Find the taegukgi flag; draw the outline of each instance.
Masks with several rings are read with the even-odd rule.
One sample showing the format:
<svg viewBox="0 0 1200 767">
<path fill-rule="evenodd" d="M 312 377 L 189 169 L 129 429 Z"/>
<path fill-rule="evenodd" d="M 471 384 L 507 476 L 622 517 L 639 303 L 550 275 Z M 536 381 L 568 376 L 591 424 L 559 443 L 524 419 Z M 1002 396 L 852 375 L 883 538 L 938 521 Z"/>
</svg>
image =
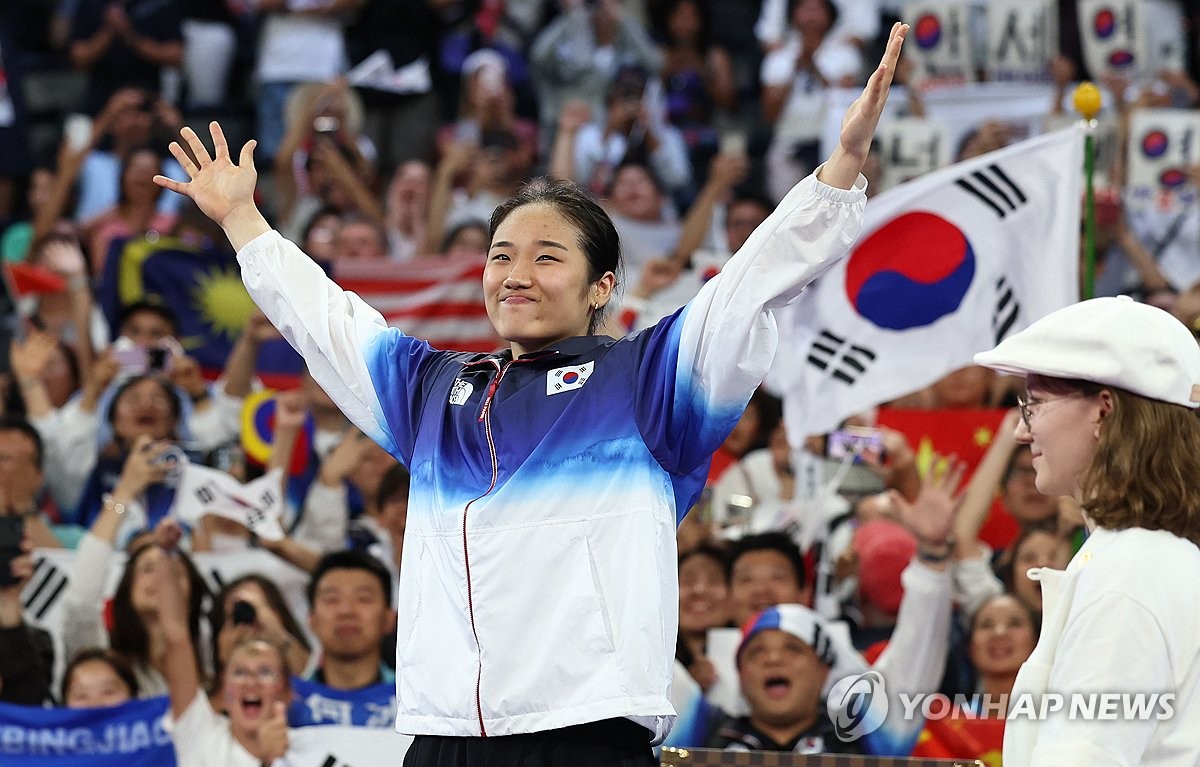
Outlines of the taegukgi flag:
<svg viewBox="0 0 1200 767">
<path fill-rule="evenodd" d="M 973 354 L 989 348 L 1043 315 L 1078 300 L 1078 277 L 1083 129 L 1075 125 L 933 172 L 874 197 L 867 205 L 863 232 L 850 254 L 809 288 L 810 293 L 779 313 L 781 347 L 768 383 L 783 395 L 787 431 L 793 444 L 806 435 L 828 432 L 847 416 L 929 385 L 948 372 L 971 363 Z"/>
</svg>

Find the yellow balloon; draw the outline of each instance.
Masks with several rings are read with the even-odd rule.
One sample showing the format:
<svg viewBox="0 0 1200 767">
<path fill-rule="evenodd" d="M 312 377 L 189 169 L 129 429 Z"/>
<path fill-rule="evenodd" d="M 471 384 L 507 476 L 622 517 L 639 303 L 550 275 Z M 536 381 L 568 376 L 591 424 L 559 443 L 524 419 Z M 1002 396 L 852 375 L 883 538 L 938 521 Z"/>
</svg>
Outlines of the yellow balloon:
<svg viewBox="0 0 1200 767">
<path fill-rule="evenodd" d="M 1087 119 L 1094 119 L 1101 109 L 1101 92 L 1092 82 L 1082 82 L 1075 89 L 1073 93 L 1073 100 L 1074 108 Z"/>
</svg>

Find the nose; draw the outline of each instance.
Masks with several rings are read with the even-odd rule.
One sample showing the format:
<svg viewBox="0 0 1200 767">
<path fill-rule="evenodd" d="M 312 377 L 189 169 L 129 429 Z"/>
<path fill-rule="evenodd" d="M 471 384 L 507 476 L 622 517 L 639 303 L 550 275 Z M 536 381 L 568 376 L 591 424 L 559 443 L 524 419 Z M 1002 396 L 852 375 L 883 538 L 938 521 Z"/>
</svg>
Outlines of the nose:
<svg viewBox="0 0 1200 767">
<path fill-rule="evenodd" d="M 1020 444 L 1030 444 L 1032 441 L 1032 436 L 1030 428 L 1026 424 L 1024 419 L 1018 419 L 1014 432 L 1015 439 Z"/>
<path fill-rule="evenodd" d="M 513 290 L 530 287 L 531 283 L 531 276 L 527 268 L 514 260 L 511 265 L 504 279 L 503 284 L 506 289 Z"/>
</svg>

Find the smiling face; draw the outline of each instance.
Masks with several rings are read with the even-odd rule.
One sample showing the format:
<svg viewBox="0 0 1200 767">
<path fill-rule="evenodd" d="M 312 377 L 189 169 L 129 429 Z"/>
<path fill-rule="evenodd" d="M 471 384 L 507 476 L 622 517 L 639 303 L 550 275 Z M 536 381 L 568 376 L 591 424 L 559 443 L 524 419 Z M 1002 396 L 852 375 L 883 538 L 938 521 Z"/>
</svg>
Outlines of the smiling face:
<svg viewBox="0 0 1200 767">
<path fill-rule="evenodd" d="M 1111 408 L 1111 393 L 1104 391 L 1095 396 L 1086 396 L 1080 393 L 1051 392 L 1031 378 L 1028 391 L 1029 425 L 1019 421 L 1016 433 L 1018 441 L 1030 445 L 1036 488 L 1045 495 L 1079 497 L 1082 477 L 1092 462 L 1099 440 L 1100 421 Z"/>
<path fill-rule="evenodd" d="M 679 567 L 679 596 L 680 604 L 679 625 L 680 631 L 696 633 L 707 631 L 707 629 L 724 625 L 728 620 L 728 589 L 723 565 L 706 554 L 696 554 L 685 559 Z"/>
<path fill-rule="evenodd" d="M 579 230 L 550 204 L 530 204 L 516 209 L 499 225 L 493 238 L 483 278 L 488 316 L 499 335 L 510 342 L 514 356 L 540 350 L 559 341 L 588 333 L 594 306 L 604 307 L 611 295 L 616 276 L 607 271 L 596 283 L 588 280 L 589 263 L 579 241 Z"/>
<path fill-rule="evenodd" d="M 774 605 L 805 602 L 806 595 L 799 585 L 799 578 L 790 559 L 779 551 L 768 549 L 759 549 L 747 552 L 738 557 L 732 569 L 730 584 L 730 597 L 732 617 L 737 625 L 742 625 L 759 612 Z"/>
<path fill-rule="evenodd" d="M 130 689 L 111 665 L 101 660 L 89 660 L 76 665 L 72 671 L 65 691 L 65 705 L 69 708 L 91 708 L 113 706 L 129 701 L 132 697 Z"/>
<path fill-rule="evenodd" d="M 822 663 L 812 648 L 798 637 L 778 629 L 766 629 L 751 637 L 739 656 L 739 678 L 742 692 L 749 705 L 752 721 L 775 729 L 786 728 L 812 721 L 818 714 L 821 690 L 830 668 Z"/>
<path fill-rule="evenodd" d="M 238 646 L 233 650 L 222 676 L 222 702 L 230 721 L 231 729 L 236 733 L 251 736 L 255 735 L 264 720 L 269 717 L 276 702 L 287 703 L 291 694 L 285 665 L 276 647 L 262 640 L 254 640 Z"/>
<path fill-rule="evenodd" d="M 1014 676 L 1033 650 L 1036 640 L 1033 623 L 1028 610 L 1013 595 L 1002 595 L 986 602 L 979 610 L 975 618 L 969 646 L 969 657 L 981 676 Z"/>
</svg>

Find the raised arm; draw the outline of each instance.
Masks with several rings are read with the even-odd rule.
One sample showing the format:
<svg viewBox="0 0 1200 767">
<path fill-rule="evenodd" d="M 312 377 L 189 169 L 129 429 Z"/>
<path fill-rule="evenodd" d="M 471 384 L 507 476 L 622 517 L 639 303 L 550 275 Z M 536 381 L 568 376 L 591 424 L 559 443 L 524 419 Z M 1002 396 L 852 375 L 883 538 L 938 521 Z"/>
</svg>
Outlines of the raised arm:
<svg viewBox="0 0 1200 767">
<path fill-rule="evenodd" d="M 851 105 L 843 118 L 838 145 L 818 174 L 818 179 L 836 188 L 849 189 L 855 182 L 867 157 L 875 131 L 885 105 L 908 26 L 897 22 L 892 27 L 885 53 L 878 68 L 871 75 L 862 94 Z"/>
<path fill-rule="evenodd" d="M 176 141 L 169 148 L 191 180 L 183 183 L 156 175 L 157 184 L 192 198 L 201 210 L 221 226 L 237 251 L 244 282 L 252 298 L 275 327 L 304 358 L 312 375 L 350 420 L 383 447 L 400 458 L 411 455 L 419 392 L 416 382 L 435 352 L 427 345 L 388 327 L 381 314 L 352 293 L 341 290 L 304 251 L 272 231 L 253 199 L 257 176 L 253 161 L 254 140 L 246 142 L 235 165 L 221 127 L 215 122 L 209 124 L 215 152 L 210 154 L 190 127 L 180 131 L 195 158 L 194 162 Z"/>
</svg>

